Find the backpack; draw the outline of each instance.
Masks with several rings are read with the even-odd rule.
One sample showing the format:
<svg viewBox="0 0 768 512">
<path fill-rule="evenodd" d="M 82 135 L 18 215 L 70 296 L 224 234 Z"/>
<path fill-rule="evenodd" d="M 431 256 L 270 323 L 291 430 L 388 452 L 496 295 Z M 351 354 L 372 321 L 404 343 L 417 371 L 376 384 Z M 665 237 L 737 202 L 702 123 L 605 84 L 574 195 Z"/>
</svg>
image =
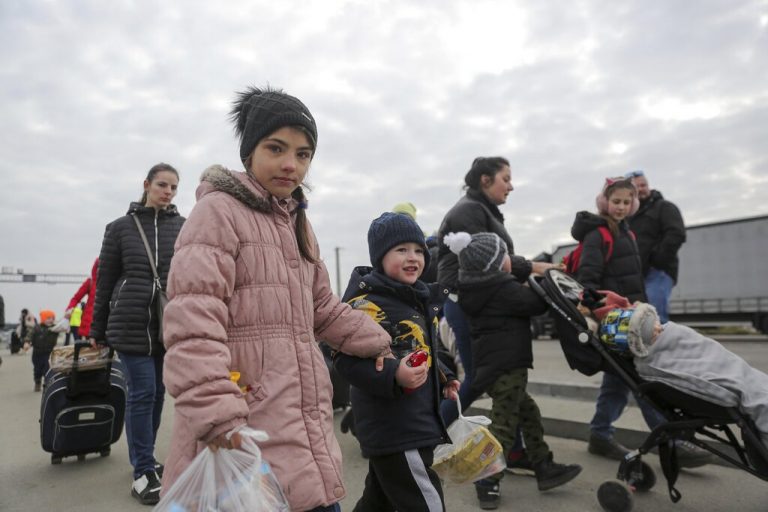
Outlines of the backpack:
<svg viewBox="0 0 768 512">
<path fill-rule="evenodd" d="M 579 242 L 578 246 L 563 258 L 563 263 L 565 267 L 565 272 L 570 275 L 575 276 L 579 268 L 581 255 L 583 251 L 583 241 Z M 604 262 L 608 262 L 612 256 L 614 243 L 613 236 L 607 226 L 599 226 L 598 230 L 602 238 L 603 244 L 606 248 Z M 636 237 L 633 231 L 629 230 L 629 234 L 632 239 L 636 241 Z"/>
</svg>

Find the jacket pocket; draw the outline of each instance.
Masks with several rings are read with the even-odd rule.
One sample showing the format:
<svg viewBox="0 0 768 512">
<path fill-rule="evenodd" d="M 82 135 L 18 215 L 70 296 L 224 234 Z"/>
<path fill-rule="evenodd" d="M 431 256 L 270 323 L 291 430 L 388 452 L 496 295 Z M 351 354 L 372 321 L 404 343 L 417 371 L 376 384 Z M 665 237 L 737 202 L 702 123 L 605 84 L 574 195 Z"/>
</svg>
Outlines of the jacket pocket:
<svg viewBox="0 0 768 512">
<path fill-rule="evenodd" d="M 124 288 L 127 283 L 128 279 L 124 278 L 118 287 L 117 285 L 112 293 L 112 297 L 110 301 L 110 310 L 113 310 L 117 308 L 119 302 L 120 296 Z"/>
</svg>

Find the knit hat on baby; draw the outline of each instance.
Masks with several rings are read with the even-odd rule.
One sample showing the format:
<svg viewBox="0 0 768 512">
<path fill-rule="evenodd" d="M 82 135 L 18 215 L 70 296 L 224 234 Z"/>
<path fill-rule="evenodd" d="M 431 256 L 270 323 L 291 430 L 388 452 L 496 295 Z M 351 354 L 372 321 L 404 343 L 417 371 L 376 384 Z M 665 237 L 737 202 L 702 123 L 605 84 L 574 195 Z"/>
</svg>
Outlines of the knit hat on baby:
<svg viewBox="0 0 768 512">
<path fill-rule="evenodd" d="M 403 243 L 412 242 L 421 245 L 424 250 L 424 270 L 429 266 L 430 255 L 426 245 L 424 233 L 415 221 L 408 215 L 399 213 L 385 212 L 371 222 L 368 232 L 368 244 L 371 263 L 374 268 L 381 270 L 381 262 L 387 252 L 394 247 Z"/>
<path fill-rule="evenodd" d="M 497 234 L 488 232 L 478 233 L 471 235 L 465 232 L 446 234 L 443 239 L 443 243 L 448 246 L 450 250 L 458 256 L 460 270 L 479 271 L 500 270 L 505 256 L 508 250 L 506 244 Z"/>
<path fill-rule="evenodd" d="M 619 308 L 609 311 L 601 322 L 599 332 L 600 339 L 610 351 L 629 357 L 633 356 L 642 358 L 648 355 L 648 348 L 653 342 L 654 329 L 659 320 L 658 314 L 652 305 L 639 302 L 636 307 L 623 309 Z"/>
</svg>

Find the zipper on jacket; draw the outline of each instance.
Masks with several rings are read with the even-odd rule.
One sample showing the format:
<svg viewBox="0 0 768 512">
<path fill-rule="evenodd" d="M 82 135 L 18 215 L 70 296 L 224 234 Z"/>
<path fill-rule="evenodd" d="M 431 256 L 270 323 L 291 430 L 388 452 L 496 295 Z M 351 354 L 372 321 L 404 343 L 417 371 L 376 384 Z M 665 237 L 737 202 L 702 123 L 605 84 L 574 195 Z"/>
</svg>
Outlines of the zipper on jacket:
<svg viewBox="0 0 768 512">
<path fill-rule="evenodd" d="M 149 355 L 153 355 L 152 349 L 153 341 L 150 328 L 152 316 L 152 304 L 154 301 L 156 290 L 156 284 L 154 278 L 152 278 L 152 293 L 148 307 L 148 316 L 149 320 L 147 326 L 147 332 L 149 343 Z M 154 219 L 155 254 L 155 266 L 159 276 L 158 243 L 158 225 L 157 223 L 159 211 L 155 208 Z M 158 329 L 162 329 L 162 325 L 158 325 Z"/>
<path fill-rule="evenodd" d="M 118 306 L 119 302 L 120 295 L 122 291 L 123 288 L 127 282 L 127 278 L 125 278 L 119 288 L 118 291 L 117 295 L 113 308 L 115 308 Z"/>
</svg>

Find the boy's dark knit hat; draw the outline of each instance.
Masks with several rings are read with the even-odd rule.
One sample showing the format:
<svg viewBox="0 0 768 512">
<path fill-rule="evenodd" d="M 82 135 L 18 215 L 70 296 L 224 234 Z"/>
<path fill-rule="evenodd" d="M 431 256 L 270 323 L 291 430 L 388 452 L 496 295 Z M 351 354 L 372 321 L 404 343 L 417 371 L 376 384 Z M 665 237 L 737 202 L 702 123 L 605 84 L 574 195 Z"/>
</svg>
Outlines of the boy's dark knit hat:
<svg viewBox="0 0 768 512">
<path fill-rule="evenodd" d="M 381 262 L 386 253 L 392 248 L 402 243 L 411 242 L 419 244 L 424 250 L 424 269 L 428 268 L 430 257 L 423 232 L 416 222 L 408 215 L 399 213 L 385 212 L 371 222 L 368 232 L 368 244 L 371 263 L 374 268 L 381 270 Z"/>
<path fill-rule="evenodd" d="M 313 149 L 317 144 L 317 129 L 315 121 L 309 110 L 300 100 L 277 89 L 250 87 L 244 91 L 238 93 L 230 113 L 231 120 L 235 123 L 235 130 L 240 139 L 240 159 L 244 163 L 260 140 L 281 128 L 287 126 L 300 126 L 305 129 Z"/>
<path fill-rule="evenodd" d="M 496 233 L 484 232 L 471 235 L 465 232 L 449 233 L 444 237 L 443 242 L 454 253 L 458 255 L 460 270 L 479 271 L 500 270 L 505 256 L 508 250 L 505 242 Z"/>
</svg>

